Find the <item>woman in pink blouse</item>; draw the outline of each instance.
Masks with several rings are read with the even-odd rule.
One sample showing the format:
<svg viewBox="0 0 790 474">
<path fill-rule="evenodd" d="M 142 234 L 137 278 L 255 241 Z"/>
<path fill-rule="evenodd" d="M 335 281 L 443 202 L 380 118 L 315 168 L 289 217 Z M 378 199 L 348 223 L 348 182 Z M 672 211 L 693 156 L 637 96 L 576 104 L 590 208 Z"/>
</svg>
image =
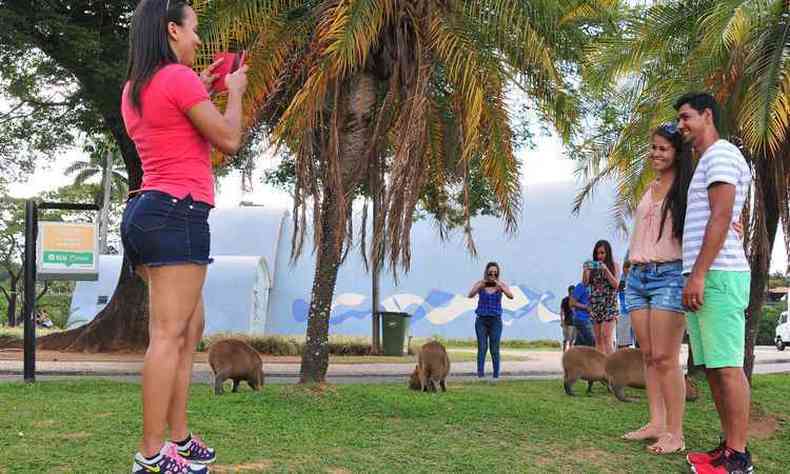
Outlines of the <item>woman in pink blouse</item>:
<svg viewBox="0 0 790 474">
<path fill-rule="evenodd" d="M 690 145 L 685 143 L 675 124 L 667 123 L 653 131 L 649 159 L 656 178 L 648 186 L 636 210 L 634 227 L 629 249 L 630 270 L 626 284 L 625 302 L 644 359 L 650 419 L 647 425 L 623 436 L 630 440 L 656 439 L 648 448 L 653 454 L 667 454 L 685 450 L 682 424 L 685 405 L 685 387 L 679 359 L 679 354 L 686 324 L 682 302 L 683 279 L 681 245 L 686 209 L 686 197 L 693 170 Z"/>
<path fill-rule="evenodd" d="M 126 129 L 140 156 L 144 176 L 140 188 L 132 192 L 123 216 L 121 232 L 125 256 L 148 286 L 149 302 L 149 343 L 142 372 L 143 436 L 133 462 L 132 473 L 205 473 L 216 457 L 216 452 L 188 430 L 187 407 L 194 352 L 203 332 L 204 314 L 202 291 L 210 258 L 209 213 L 214 204 L 214 179 L 210 156 L 212 146 L 227 154 L 234 154 L 241 144 L 242 98 L 247 83 L 245 66 L 224 78 L 228 91 L 227 107 L 221 114 L 209 99 L 213 79 L 212 67 L 199 76 L 191 69 L 201 42 L 197 34 L 198 18 L 184 0 L 141 0 L 131 21 L 128 77 L 123 91 L 121 108 Z M 169 430 L 170 442 L 164 441 Z"/>
</svg>

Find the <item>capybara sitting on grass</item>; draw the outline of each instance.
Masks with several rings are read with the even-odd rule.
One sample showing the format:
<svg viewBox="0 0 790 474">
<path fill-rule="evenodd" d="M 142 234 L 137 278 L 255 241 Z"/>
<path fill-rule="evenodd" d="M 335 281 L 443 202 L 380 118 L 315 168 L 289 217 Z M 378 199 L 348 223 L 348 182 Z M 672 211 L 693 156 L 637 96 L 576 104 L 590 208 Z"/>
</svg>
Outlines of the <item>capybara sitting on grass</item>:
<svg viewBox="0 0 790 474">
<path fill-rule="evenodd" d="M 645 378 L 643 356 L 641 350 L 629 348 L 619 350 L 608 356 L 605 368 L 611 389 L 618 400 L 626 402 L 631 400 L 626 397 L 624 393 L 624 388 L 626 387 L 645 389 Z M 686 395 L 686 401 L 695 401 L 698 397 L 698 392 L 695 384 L 691 378 L 685 375 Z"/>
<path fill-rule="evenodd" d="M 418 361 L 413 373 L 410 375 L 409 387 L 415 390 L 426 391 L 430 390 L 436 393 L 437 389 L 435 383 L 439 384 L 443 392 L 446 392 L 446 379 L 450 370 L 450 361 L 445 348 L 442 344 L 437 341 L 431 341 L 424 344 L 420 349 L 418 353 Z"/>
<path fill-rule="evenodd" d="M 214 389 L 216 396 L 224 393 L 223 386 L 224 380 L 233 379 L 233 392 L 238 392 L 240 381 L 246 381 L 253 390 L 257 391 L 261 389 L 264 383 L 264 376 L 261 359 L 257 351 L 245 342 L 237 339 L 223 339 L 212 344 L 209 349 L 208 361 L 214 373 Z"/>
<path fill-rule="evenodd" d="M 583 346 L 575 346 L 565 352 L 562 357 L 562 361 L 564 374 L 564 386 L 566 394 L 573 396 L 572 386 L 579 379 L 586 380 L 588 383 L 587 393 L 591 393 L 594 382 L 598 381 L 606 385 L 607 381 L 605 370 L 606 355 L 599 351 L 591 347 Z"/>
</svg>

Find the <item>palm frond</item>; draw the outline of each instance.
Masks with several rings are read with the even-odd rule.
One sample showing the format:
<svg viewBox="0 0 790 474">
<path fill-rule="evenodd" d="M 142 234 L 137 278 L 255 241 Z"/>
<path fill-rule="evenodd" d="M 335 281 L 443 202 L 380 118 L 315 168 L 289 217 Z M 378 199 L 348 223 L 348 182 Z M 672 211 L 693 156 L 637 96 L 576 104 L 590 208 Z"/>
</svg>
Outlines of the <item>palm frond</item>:
<svg viewBox="0 0 790 474">
<path fill-rule="evenodd" d="M 77 172 L 82 171 L 93 166 L 93 163 L 85 161 L 76 161 L 64 170 L 64 175 L 71 175 Z"/>
<path fill-rule="evenodd" d="M 89 169 L 84 169 L 78 173 L 75 177 L 73 181 L 75 185 L 80 185 L 84 183 L 88 180 L 100 174 L 102 170 L 94 168 L 87 168 Z"/>
<path fill-rule="evenodd" d="M 746 92 L 740 115 L 744 139 L 748 145 L 758 151 L 766 150 L 769 155 L 776 155 L 787 138 L 790 125 L 790 20 L 786 11 L 775 8 L 777 14 L 771 18 L 772 22 L 768 28 L 762 28 L 755 32 L 755 45 L 748 58 L 745 74 L 750 84 Z"/>
</svg>

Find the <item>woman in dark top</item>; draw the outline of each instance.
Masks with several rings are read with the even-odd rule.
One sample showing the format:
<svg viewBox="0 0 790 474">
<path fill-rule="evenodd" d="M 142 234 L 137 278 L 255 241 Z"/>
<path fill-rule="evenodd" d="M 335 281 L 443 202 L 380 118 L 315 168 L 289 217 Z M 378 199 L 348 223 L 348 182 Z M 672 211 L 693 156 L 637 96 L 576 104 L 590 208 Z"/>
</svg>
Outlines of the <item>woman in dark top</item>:
<svg viewBox="0 0 790 474">
<path fill-rule="evenodd" d="M 575 336 L 574 315 L 574 311 L 571 305 L 571 299 L 575 286 L 572 285 L 567 288 L 568 294 L 561 302 L 561 324 L 563 335 L 562 351 L 564 352 L 572 347 Z"/>
<path fill-rule="evenodd" d="M 508 286 L 503 282 L 499 280 L 500 272 L 499 265 L 495 262 L 489 262 L 486 266 L 483 279 L 475 283 L 469 293 L 468 298 L 479 297 L 476 312 L 475 328 L 478 348 L 477 357 L 477 374 L 480 379 L 484 376 L 484 371 L 486 352 L 490 349 L 493 365 L 493 379 L 499 379 L 500 362 L 499 347 L 502 330 L 502 294 L 513 300 L 513 296 Z"/>
</svg>

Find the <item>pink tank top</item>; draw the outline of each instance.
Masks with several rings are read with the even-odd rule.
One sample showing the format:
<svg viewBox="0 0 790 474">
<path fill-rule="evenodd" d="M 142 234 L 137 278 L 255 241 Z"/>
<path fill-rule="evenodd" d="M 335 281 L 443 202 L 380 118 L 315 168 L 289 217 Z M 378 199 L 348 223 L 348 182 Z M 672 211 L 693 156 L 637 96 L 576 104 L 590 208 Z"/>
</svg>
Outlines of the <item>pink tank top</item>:
<svg viewBox="0 0 790 474">
<path fill-rule="evenodd" d="M 673 236 L 673 227 L 671 209 L 668 213 L 663 225 L 663 230 L 660 241 L 658 238 L 661 227 L 662 207 L 665 200 L 653 201 L 652 184 L 643 196 L 636 210 L 634 227 L 629 248 L 629 261 L 635 263 L 668 262 L 682 259 L 681 242 Z"/>
</svg>

